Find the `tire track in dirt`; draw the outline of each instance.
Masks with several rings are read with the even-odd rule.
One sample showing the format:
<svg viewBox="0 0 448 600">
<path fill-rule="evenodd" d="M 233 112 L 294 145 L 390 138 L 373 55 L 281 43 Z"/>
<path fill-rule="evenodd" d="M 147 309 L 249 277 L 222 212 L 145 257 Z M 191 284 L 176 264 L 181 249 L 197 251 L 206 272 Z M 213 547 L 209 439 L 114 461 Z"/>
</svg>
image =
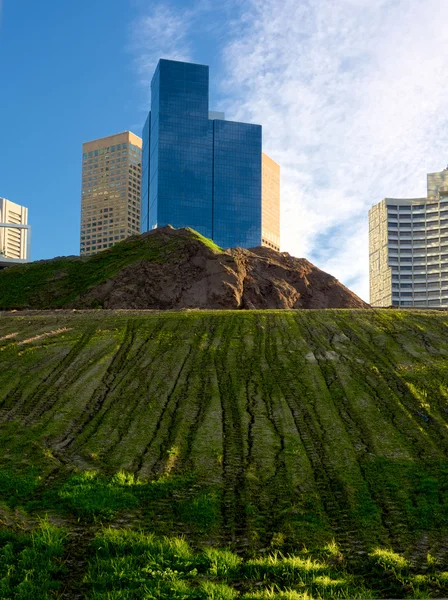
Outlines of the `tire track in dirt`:
<svg viewBox="0 0 448 600">
<path fill-rule="evenodd" d="M 392 361 L 384 350 L 379 348 L 373 343 L 372 332 L 364 327 L 360 332 L 357 318 L 352 318 L 352 329 L 338 318 L 337 327 L 345 334 L 356 349 L 357 355 L 362 357 L 365 364 L 380 365 L 381 369 L 376 372 L 377 379 L 383 381 L 386 389 L 383 393 L 379 393 L 367 376 L 363 382 L 367 393 L 383 414 L 387 414 L 393 426 L 404 440 L 408 442 L 407 449 L 410 445 L 415 460 L 426 462 L 432 453 L 423 452 L 423 448 L 428 449 L 424 439 L 416 443 L 415 434 L 404 427 L 403 418 L 398 417 L 393 411 L 393 406 L 397 404 L 400 412 L 404 414 L 401 405 L 403 398 L 391 389 L 390 380 L 395 369 Z M 403 498 L 404 489 L 400 495 L 401 503 L 397 503 L 397 493 L 387 485 L 378 486 L 378 481 L 370 482 L 371 495 L 376 504 L 380 508 L 382 520 L 389 534 L 390 540 L 395 550 L 401 552 L 409 550 L 411 524 L 408 520 L 406 502 L 412 502 L 407 495 Z M 366 478 L 370 480 L 368 465 L 361 465 Z M 405 403 L 404 410 L 412 410 Z M 366 335 L 368 339 L 363 339 L 362 334 Z M 414 356 L 413 361 L 417 361 Z"/>
<path fill-rule="evenodd" d="M 127 357 L 133 345 L 137 328 L 137 324 L 134 320 L 129 320 L 125 332 L 124 338 L 118 349 L 107 370 L 105 375 L 88 402 L 80 416 L 74 420 L 64 435 L 55 440 L 52 444 L 55 454 L 60 456 L 71 447 L 80 433 L 85 429 L 95 416 L 101 409 L 110 391 L 122 378 L 126 376 L 126 371 L 123 367 Z"/>
<path fill-rule="evenodd" d="M 231 340 L 236 337 L 237 325 L 239 324 L 238 317 L 228 314 L 220 345 L 216 349 L 215 358 L 217 367 L 219 392 L 221 401 L 223 436 L 223 459 L 222 463 L 223 477 L 222 520 L 224 527 L 224 533 L 227 539 L 239 544 L 247 538 L 247 520 L 245 508 L 246 501 L 245 462 L 242 423 L 238 402 L 240 379 L 237 379 L 238 385 L 234 380 L 239 376 L 237 358 L 231 351 L 230 344 Z"/>
<path fill-rule="evenodd" d="M 158 455 L 152 463 L 151 468 L 152 473 L 160 474 L 164 472 L 166 467 L 170 471 L 174 469 L 181 471 L 180 467 L 178 464 L 182 459 L 182 454 L 179 450 L 175 457 L 171 460 L 169 456 L 169 451 L 175 447 L 178 430 L 181 425 L 183 430 L 189 428 L 188 423 L 194 422 L 199 411 L 196 407 L 190 408 L 190 394 L 191 382 L 198 369 L 201 374 L 200 378 L 201 384 L 199 390 L 194 395 L 198 394 L 201 399 L 201 393 L 206 383 L 207 378 L 203 376 L 206 363 L 205 356 L 205 352 L 203 352 L 200 362 L 196 359 L 199 352 L 199 346 L 194 347 L 190 346 L 190 353 L 185 363 L 184 368 L 177 378 L 177 382 L 171 394 L 170 400 L 165 407 L 164 415 L 166 423 L 159 422 L 159 429 L 164 429 L 166 433 L 161 440 L 158 449 Z M 197 366 L 199 362 L 199 369 Z"/>
<path fill-rule="evenodd" d="M 202 341 L 199 345 L 195 343 L 195 347 L 190 359 L 192 366 L 186 374 L 185 380 L 176 397 L 176 401 L 169 415 L 170 419 L 166 428 L 167 434 L 159 447 L 159 455 L 153 467 L 154 471 L 160 473 L 164 471 L 166 466 L 170 471 L 173 467 L 182 473 L 182 462 L 185 467 L 188 457 L 191 453 L 193 438 L 197 430 L 197 423 L 200 412 L 204 413 L 204 407 L 201 406 L 204 398 L 204 390 L 209 380 L 209 375 L 207 368 L 209 357 L 207 351 L 210 346 L 210 342 L 215 333 L 215 322 L 209 318 L 201 319 L 201 328 L 194 335 L 200 339 L 207 334 L 207 342 Z M 169 450 L 175 446 L 179 436 L 179 429 L 189 432 L 185 435 L 186 443 L 181 444 L 183 452 L 179 452 L 171 467 L 171 459 L 167 458 Z"/>
<path fill-rule="evenodd" d="M 408 449 L 413 439 L 409 437 L 409 432 L 401 427 L 393 412 L 393 407 L 396 403 L 397 398 L 393 395 L 390 402 L 386 400 L 392 392 L 388 386 L 387 391 L 380 395 L 370 381 L 369 376 L 360 378 L 357 372 L 359 368 L 357 363 L 353 360 L 344 360 L 341 354 L 341 349 L 339 345 L 333 346 L 334 338 L 332 332 L 337 331 L 338 337 L 342 331 L 355 351 L 358 361 L 362 356 L 361 365 L 380 364 L 381 360 L 386 361 L 384 349 L 380 351 L 374 344 L 370 345 L 362 336 L 367 335 L 371 340 L 370 333 L 366 332 L 365 322 L 361 331 L 355 332 L 358 324 L 355 315 L 352 315 L 350 324 L 346 323 L 342 313 L 335 315 L 334 329 L 326 319 L 322 324 L 319 314 L 312 317 L 318 320 L 320 334 L 326 337 L 330 346 L 339 353 L 338 367 L 331 361 L 326 361 L 323 366 L 325 370 L 329 371 L 333 380 L 338 379 L 342 388 L 346 390 L 344 379 L 344 368 L 353 365 L 350 375 L 353 381 L 357 380 L 358 388 L 376 405 L 383 415 L 387 414 L 393 427 L 399 432 L 403 440 L 403 448 Z M 396 493 L 392 492 L 387 485 L 378 486 L 378 481 L 372 478 L 375 474 L 375 470 L 371 471 L 371 457 L 378 455 L 378 451 L 373 442 L 369 442 L 371 435 L 366 423 L 360 418 L 356 418 L 356 407 L 352 405 L 350 413 L 354 420 L 363 440 L 368 446 L 368 453 L 358 458 L 358 464 L 369 490 L 370 497 L 380 511 L 381 521 L 389 539 L 380 538 L 383 544 L 392 544 L 397 551 L 405 551 L 409 545 L 409 528 L 413 526 L 408 521 L 407 511 L 403 497 L 398 503 Z M 414 449 L 414 459 L 425 460 L 419 452 L 420 448 Z M 347 391 L 347 400 L 351 403 L 351 393 Z M 347 427 L 348 434 L 352 435 L 352 431 Z M 340 398 L 336 405 L 341 403 L 344 399 Z M 383 376 L 377 371 L 377 377 Z M 353 437 L 353 445 L 357 441 Z"/>
<path fill-rule="evenodd" d="M 298 377 L 292 375 L 295 371 L 283 349 L 285 341 L 279 337 L 286 332 L 283 327 L 281 332 L 270 346 L 271 368 L 290 410 L 310 463 L 314 469 L 315 485 L 338 543 L 343 551 L 363 550 L 363 544 L 360 540 L 360 535 L 350 514 L 351 508 L 343 483 L 336 471 L 328 454 L 322 439 L 322 424 L 317 428 L 318 419 L 314 408 L 310 412 L 309 403 L 309 394 Z M 286 340 L 286 346 L 290 347 L 291 340 Z"/>
<path fill-rule="evenodd" d="M 210 332 L 208 336 L 208 343 L 203 345 L 201 349 L 202 353 L 200 364 L 198 370 L 200 381 L 196 397 L 197 401 L 191 415 L 189 430 L 186 439 L 185 453 L 180 462 L 179 467 L 180 471 L 184 471 L 193 468 L 193 463 L 191 457 L 195 441 L 199 431 L 204 422 L 211 403 L 211 389 L 212 385 L 211 378 L 211 372 L 214 367 L 214 357 L 210 350 L 216 338 L 221 338 L 220 333 L 223 327 L 219 327 L 215 318 L 207 325 L 207 330 Z"/>
<path fill-rule="evenodd" d="M 54 394 L 52 394 L 54 401 L 49 403 L 45 409 L 41 409 L 38 422 L 39 428 L 43 431 L 50 425 L 58 412 L 64 411 L 68 404 L 69 410 L 73 405 L 73 397 L 70 392 L 71 386 L 77 386 L 82 378 L 88 375 L 90 371 L 104 359 L 111 360 L 113 353 L 113 341 L 109 340 L 107 344 L 102 345 L 98 344 L 94 344 L 92 348 L 86 347 L 86 352 L 82 358 L 82 362 L 78 359 L 68 370 L 67 377 L 63 376 L 58 382 Z M 35 416 L 30 415 L 23 420 L 24 425 L 32 424 L 38 420 Z"/>
<path fill-rule="evenodd" d="M 148 346 L 150 348 L 160 330 L 156 330 L 144 343 L 145 347 L 145 354 L 139 358 L 138 364 L 145 363 L 149 363 L 149 368 L 136 368 L 134 376 L 137 384 L 137 389 L 133 390 L 132 393 L 127 395 L 128 401 L 127 405 L 122 412 L 117 413 L 114 422 L 110 426 L 114 431 L 116 435 L 116 439 L 107 448 L 107 454 L 111 457 L 129 433 L 135 420 L 139 420 L 143 409 L 149 399 L 147 392 L 148 388 L 157 381 L 159 385 L 155 385 L 152 394 L 156 397 L 163 392 L 163 387 L 167 382 L 158 379 L 160 378 L 159 370 L 165 363 L 171 347 L 171 342 L 168 341 L 164 344 L 159 344 L 155 353 L 151 355 L 151 360 L 148 359 Z"/>
<path fill-rule="evenodd" d="M 154 338 L 161 329 L 163 325 L 162 321 L 158 321 L 155 326 L 155 330 L 152 335 L 139 342 L 137 347 L 137 340 L 136 331 L 134 333 L 134 340 L 129 349 L 129 352 L 126 358 L 126 363 L 129 364 L 129 368 L 123 368 L 121 372 L 117 371 L 117 375 L 115 383 L 110 388 L 107 399 L 108 403 L 104 402 L 101 408 L 90 421 L 88 431 L 82 432 L 81 439 L 78 438 L 74 446 L 78 452 L 96 436 L 107 419 L 110 419 L 111 413 L 116 415 L 109 428 L 119 434 L 118 443 L 126 431 L 129 425 L 129 420 L 127 416 L 131 411 L 138 404 L 141 399 L 140 389 L 134 390 L 129 385 L 135 383 L 142 374 L 141 363 L 147 361 L 148 347 L 149 342 Z M 114 394 L 118 394 L 122 386 L 126 386 L 126 397 L 127 401 L 124 409 L 116 410 L 118 405 L 114 400 Z M 110 445 L 102 451 L 110 455 L 111 452 Z M 136 345 L 135 352 L 131 353 Z"/>
<path fill-rule="evenodd" d="M 416 456 L 421 459 L 440 457 L 440 452 L 433 441 L 432 437 L 421 429 L 422 423 L 418 421 L 416 413 L 416 404 L 415 400 L 406 384 L 396 371 L 396 364 L 388 357 L 384 351 L 380 351 L 372 342 L 366 342 L 354 329 L 347 327 L 343 322 L 337 324 L 356 348 L 358 354 L 362 355 L 365 360 L 377 368 L 376 377 L 380 382 L 384 382 L 389 391 L 387 395 L 399 408 L 401 419 L 394 418 L 394 426 L 408 442 L 411 442 Z M 375 399 L 381 401 L 381 410 L 387 411 L 390 415 L 393 406 L 388 402 L 370 386 Z M 409 422 L 409 428 L 402 428 L 405 422 Z M 446 432 L 444 432 L 439 441 L 445 440 Z M 353 323 L 355 327 L 357 322 L 353 318 Z M 431 447 L 432 453 L 427 452 Z M 446 442 L 444 442 L 446 456 Z M 412 357 L 414 364 L 416 359 Z"/>
<path fill-rule="evenodd" d="M 190 344 L 186 344 L 186 350 L 179 364 L 172 384 L 168 392 L 160 414 L 156 423 L 154 429 L 150 438 L 138 460 L 136 471 L 137 474 L 141 474 L 145 462 L 150 455 L 152 447 L 156 440 L 159 432 L 161 429 L 165 416 L 170 408 L 170 404 L 178 386 L 182 376 L 186 370 L 186 366 L 189 362 L 192 351 L 192 347 Z"/>
<path fill-rule="evenodd" d="M 426 352 L 421 353 L 411 352 L 406 345 L 402 343 L 403 333 L 403 325 L 400 330 L 395 323 L 388 321 L 384 323 L 384 313 L 377 310 L 375 314 L 377 321 L 376 325 L 379 330 L 380 326 L 389 339 L 393 339 L 396 348 L 402 354 L 407 355 L 409 362 L 413 366 L 413 370 L 418 370 L 418 366 L 429 370 L 435 369 L 437 373 L 437 379 L 448 384 L 448 378 L 446 374 L 446 367 L 448 351 L 448 345 L 443 334 L 448 327 L 448 323 L 435 321 L 433 316 L 426 320 L 424 315 L 415 316 L 411 313 L 406 314 L 406 337 L 411 337 L 423 345 Z M 447 401 L 441 403 L 440 390 L 436 390 L 435 397 L 429 397 L 432 405 L 436 400 L 440 417 L 446 424 L 448 421 Z M 413 395 L 407 387 L 406 378 L 396 373 L 397 378 L 401 380 L 406 389 L 408 397 Z M 443 425 L 438 429 L 445 439 L 445 447 L 447 435 L 446 427 Z M 368 330 L 370 346 L 375 347 L 371 332 Z M 431 375 L 427 373 L 425 379 L 425 384 L 431 383 Z M 393 355 L 388 362 L 389 366 L 393 369 L 394 364 Z M 357 318 L 358 330 L 360 325 Z M 434 348 L 434 343 L 437 347 L 438 351 Z M 445 370 L 445 378 L 443 372 Z"/>
<path fill-rule="evenodd" d="M 84 577 L 88 567 L 89 551 L 90 544 L 99 529 L 98 525 L 88 527 L 74 523 L 70 523 L 70 527 L 66 544 L 64 550 L 64 563 L 66 570 L 62 587 L 60 591 L 60 598 L 68 600 L 81 600 L 85 598 L 88 590 L 86 585 L 83 583 Z"/>
<path fill-rule="evenodd" d="M 292 494 L 292 485 L 287 470 L 285 456 L 285 437 L 282 420 L 278 417 L 282 410 L 277 404 L 275 399 L 278 395 L 278 389 L 269 374 L 270 366 L 267 356 L 266 347 L 267 330 L 270 331 L 270 319 L 258 314 L 253 327 L 256 333 L 251 358 L 248 362 L 248 374 L 246 392 L 248 400 L 248 411 L 251 416 L 249 430 L 249 449 L 247 461 L 249 469 L 252 462 L 252 453 L 254 437 L 252 430 L 255 424 L 256 416 L 260 409 L 256 407 L 260 401 L 273 432 L 278 448 L 274 450 L 273 462 L 274 466 L 274 473 L 267 479 L 250 495 L 250 499 L 257 507 L 257 511 L 269 525 L 267 529 L 271 532 L 281 531 L 283 518 L 282 511 L 288 509 L 294 501 Z M 269 532 L 259 539 L 263 546 L 268 545 L 272 536 Z"/>
<path fill-rule="evenodd" d="M 333 329 L 329 322 L 321 323 L 317 316 L 313 314 L 313 320 L 316 319 L 318 323 L 319 337 L 312 335 L 306 323 L 301 323 L 303 326 L 301 330 L 308 345 L 312 350 L 329 394 L 354 448 L 357 452 L 357 462 L 364 486 L 372 506 L 379 506 L 378 495 L 374 493 L 371 483 L 366 471 L 366 460 L 377 453 L 370 431 L 363 420 L 357 417 L 357 412 L 353 404 L 352 394 L 343 372 L 347 371 L 346 376 L 353 381 L 357 380 L 359 388 L 363 390 L 370 399 L 372 393 L 369 385 L 365 379 L 358 381 L 351 367 L 354 363 L 340 355 L 340 347 L 334 345 L 335 334 L 339 335 L 340 329 L 338 325 Z M 398 521 L 393 523 L 380 512 L 381 524 L 373 524 L 374 535 L 375 541 L 388 544 L 387 536 L 391 536 L 394 541 L 399 542 L 398 528 L 402 532 L 402 529 L 396 526 L 403 521 L 403 514 Z M 338 361 L 321 359 L 324 351 L 332 351 L 338 355 Z M 397 508 L 388 506 L 388 514 L 397 514 Z"/>
<path fill-rule="evenodd" d="M 66 355 L 35 389 L 28 397 L 23 397 L 23 383 L 19 383 L 15 389 L 5 398 L 1 416 L 0 417 L 0 422 L 12 421 L 20 412 L 24 412 L 27 406 L 33 405 L 33 411 L 36 419 L 47 410 L 45 400 L 49 395 L 53 395 L 56 402 L 57 398 L 56 390 L 58 381 L 62 378 L 66 378 L 64 384 L 65 386 L 70 379 L 67 372 L 80 355 L 93 336 L 95 331 L 95 327 L 89 327 L 81 336 Z M 71 374 L 71 381 L 74 381 L 78 375 L 76 371 Z M 11 409 L 5 413 L 5 409 L 12 405 Z M 43 402 L 43 408 L 39 407 Z"/>
<path fill-rule="evenodd" d="M 135 398 L 135 404 L 132 411 L 127 409 L 123 414 L 117 412 L 115 419 L 117 431 L 116 439 L 109 448 L 107 453 L 112 459 L 115 455 L 120 463 L 120 445 L 126 447 L 129 443 L 133 444 L 135 439 L 142 440 L 143 446 L 146 447 L 146 439 L 151 433 L 151 428 L 155 426 L 158 419 L 154 403 L 158 405 L 159 399 L 163 399 L 166 393 L 167 381 L 171 376 L 171 372 L 167 371 L 167 363 L 172 364 L 173 358 L 179 356 L 181 362 L 184 356 L 177 350 L 174 355 L 171 348 L 167 348 L 164 352 L 160 352 L 155 359 L 148 362 L 147 356 L 142 362 L 142 370 L 136 374 L 137 380 L 137 388 L 132 390 L 131 398 Z M 137 472 L 137 467 L 142 449 L 134 451 L 132 461 L 128 464 L 127 469 L 133 472 Z M 151 373 L 143 372 L 147 365 Z M 146 429 L 142 431 L 141 423 L 145 423 Z"/>
<path fill-rule="evenodd" d="M 93 354 L 89 356 L 87 361 L 85 356 L 72 363 L 56 382 L 41 399 L 39 403 L 22 420 L 22 425 L 32 425 L 38 422 L 39 427 L 43 429 L 48 426 L 53 419 L 55 412 L 72 402 L 70 398 L 63 399 L 64 394 L 68 390 L 90 371 L 92 367 L 91 358 L 96 363 L 111 354 L 111 343 L 96 352 L 98 347 L 94 347 Z"/>
</svg>

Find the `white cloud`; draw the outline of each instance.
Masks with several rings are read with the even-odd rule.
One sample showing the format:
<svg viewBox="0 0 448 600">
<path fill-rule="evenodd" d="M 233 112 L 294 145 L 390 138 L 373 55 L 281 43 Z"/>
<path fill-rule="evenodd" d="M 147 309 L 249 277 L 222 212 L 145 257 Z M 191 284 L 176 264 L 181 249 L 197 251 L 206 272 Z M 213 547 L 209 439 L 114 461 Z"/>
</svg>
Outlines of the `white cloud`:
<svg viewBox="0 0 448 600">
<path fill-rule="evenodd" d="M 141 83 L 148 87 L 148 94 L 150 81 L 160 57 L 166 57 L 175 60 L 191 60 L 191 45 L 188 39 L 188 33 L 192 16 L 191 12 L 175 10 L 167 5 L 160 3 L 153 6 L 150 13 L 134 20 L 131 25 L 130 39 L 130 49 L 135 55 L 136 65 Z"/>
<path fill-rule="evenodd" d="M 231 23 L 234 6 L 234 0 L 221 0 L 218 5 L 214 0 L 183 0 L 180 7 L 162 0 L 151 5 L 150 9 L 140 13 L 140 15 L 131 22 L 129 50 L 134 54 L 136 66 L 141 82 L 147 88 L 160 58 L 175 60 L 209 63 L 210 56 L 220 49 L 220 45 Z M 203 56 L 205 47 L 207 51 L 207 57 Z"/>
<path fill-rule="evenodd" d="M 247 0 L 244 4 L 234 0 L 224 0 L 218 5 L 212 0 L 185 0 L 181 8 L 161 2 L 152 6 L 150 13 L 134 21 L 132 27 L 132 45 L 140 78 L 149 91 L 149 82 L 159 57 L 200 62 L 210 65 L 210 57 L 222 52 L 225 73 L 212 75 L 215 81 L 222 81 L 221 92 L 225 100 L 217 109 L 225 109 L 228 118 L 263 124 L 264 149 L 282 166 L 282 248 L 297 256 L 305 256 L 334 275 L 368 300 L 368 257 L 367 210 L 384 197 L 412 197 L 425 195 L 426 173 L 442 169 L 448 160 L 443 153 L 444 133 L 448 124 L 448 70 L 445 63 L 448 47 L 448 30 L 442 26 L 448 20 L 448 2 L 444 0 L 304 0 Z"/>
<path fill-rule="evenodd" d="M 228 118 L 261 123 L 263 127 L 264 149 L 282 165 L 282 248 L 297 256 L 306 256 L 339 278 L 368 301 L 367 210 L 384 197 L 412 197 L 425 195 L 426 173 L 442 169 L 448 160 L 444 153 L 448 108 L 448 70 L 445 63 L 448 50 L 448 29 L 442 25 L 448 21 L 448 2 L 444 0 L 339 0 L 282 0 L 248 0 L 239 24 L 224 49 L 225 77 L 222 88 L 227 97 L 225 104 Z"/>
</svg>

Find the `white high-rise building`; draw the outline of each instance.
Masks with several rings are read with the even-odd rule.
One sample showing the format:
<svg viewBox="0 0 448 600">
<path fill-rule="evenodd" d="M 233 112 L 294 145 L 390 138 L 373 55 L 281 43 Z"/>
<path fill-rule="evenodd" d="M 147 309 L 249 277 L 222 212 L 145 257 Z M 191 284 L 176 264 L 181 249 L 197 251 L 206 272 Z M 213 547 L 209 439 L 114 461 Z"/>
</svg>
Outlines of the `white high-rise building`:
<svg viewBox="0 0 448 600">
<path fill-rule="evenodd" d="M 30 258 L 30 228 L 28 224 L 28 209 L 24 207 L 0 197 L 0 266 L 3 266 L 16 263 L 28 262 Z"/>
<path fill-rule="evenodd" d="M 392 306 L 407 307 L 448 307 L 448 169 L 427 175 L 427 198 L 399 199 L 386 198 L 369 210 L 369 250 L 370 302 L 373 306 L 384 307 Z"/>
</svg>

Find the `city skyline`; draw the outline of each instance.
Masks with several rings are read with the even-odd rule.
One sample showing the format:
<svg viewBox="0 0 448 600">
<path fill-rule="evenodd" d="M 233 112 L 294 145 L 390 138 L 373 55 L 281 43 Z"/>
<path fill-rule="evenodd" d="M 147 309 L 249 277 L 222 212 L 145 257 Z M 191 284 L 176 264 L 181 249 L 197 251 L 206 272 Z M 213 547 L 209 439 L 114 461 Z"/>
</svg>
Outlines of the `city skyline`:
<svg viewBox="0 0 448 600">
<path fill-rule="evenodd" d="M 250 248 L 263 245 L 280 249 L 279 217 L 280 203 L 279 166 L 262 152 L 262 125 L 225 120 L 225 114 L 210 110 L 209 66 L 188 62 L 174 61 L 160 58 L 151 82 L 151 108 L 143 129 L 142 212 L 142 232 L 162 226 L 191 227 L 223 248 L 236 247 Z"/>
<path fill-rule="evenodd" d="M 448 39 L 440 24 L 448 15 L 448 5 L 438 0 L 429 0 L 424 6 L 416 0 L 382 1 L 373 5 L 365 0 L 344 0 L 336 5 L 328 0 L 313 0 L 303 5 L 287 0 L 280 7 L 274 0 L 225 3 L 159 2 L 150 6 L 137 0 L 118 0 L 112 5 L 103 0 L 65 5 L 49 0 L 45 14 L 39 5 L 29 4 L 25 18 L 18 3 L 5 0 L 0 21 L 0 78 L 7 83 L 7 94 L 3 95 L 0 128 L 9 145 L 0 167 L 0 195 L 29 208 L 33 232 L 33 259 L 78 252 L 80 175 L 79 152 L 83 141 L 126 130 L 141 131 L 149 106 L 149 80 L 160 56 L 208 64 L 214 74 L 212 106 L 232 120 L 263 124 L 266 151 L 282 168 L 282 250 L 307 258 L 368 300 L 368 208 L 386 196 L 401 197 L 424 196 L 423 173 L 439 171 L 447 162 L 440 132 L 445 128 L 448 100 L 444 62 Z M 54 129 L 64 133 L 44 152 L 44 141 Z M 106 51 L 94 53 L 86 40 L 92 40 Z"/>
</svg>

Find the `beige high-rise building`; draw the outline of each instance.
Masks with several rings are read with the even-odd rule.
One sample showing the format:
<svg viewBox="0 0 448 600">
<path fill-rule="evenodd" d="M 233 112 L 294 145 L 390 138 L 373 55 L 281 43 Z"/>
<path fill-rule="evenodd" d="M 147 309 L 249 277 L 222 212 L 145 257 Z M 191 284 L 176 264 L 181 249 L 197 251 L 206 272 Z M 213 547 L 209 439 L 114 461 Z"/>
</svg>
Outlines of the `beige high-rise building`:
<svg viewBox="0 0 448 600">
<path fill-rule="evenodd" d="M 28 209 L 1 197 L 0 199 L 0 263 L 2 266 L 17 262 L 27 262 L 30 258 L 30 228 L 28 225 Z"/>
<path fill-rule="evenodd" d="M 131 132 L 127 131 L 95 140 L 83 144 L 81 219 L 80 250 L 81 256 L 89 256 L 110 247 L 129 236 L 140 233 L 142 139 Z"/>
<path fill-rule="evenodd" d="M 369 252 L 370 302 L 373 306 L 384 307 L 392 306 L 411 307 L 448 307 L 448 170 L 427 174 L 427 198 L 397 199 L 386 198 L 369 210 Z"/>
<path fill-rule="evenodd" d="M 262 245 L 272 248 L 278 251 L 280 250 L 280 166 L 266 154 L 262 152 Z"/>
</svg>

